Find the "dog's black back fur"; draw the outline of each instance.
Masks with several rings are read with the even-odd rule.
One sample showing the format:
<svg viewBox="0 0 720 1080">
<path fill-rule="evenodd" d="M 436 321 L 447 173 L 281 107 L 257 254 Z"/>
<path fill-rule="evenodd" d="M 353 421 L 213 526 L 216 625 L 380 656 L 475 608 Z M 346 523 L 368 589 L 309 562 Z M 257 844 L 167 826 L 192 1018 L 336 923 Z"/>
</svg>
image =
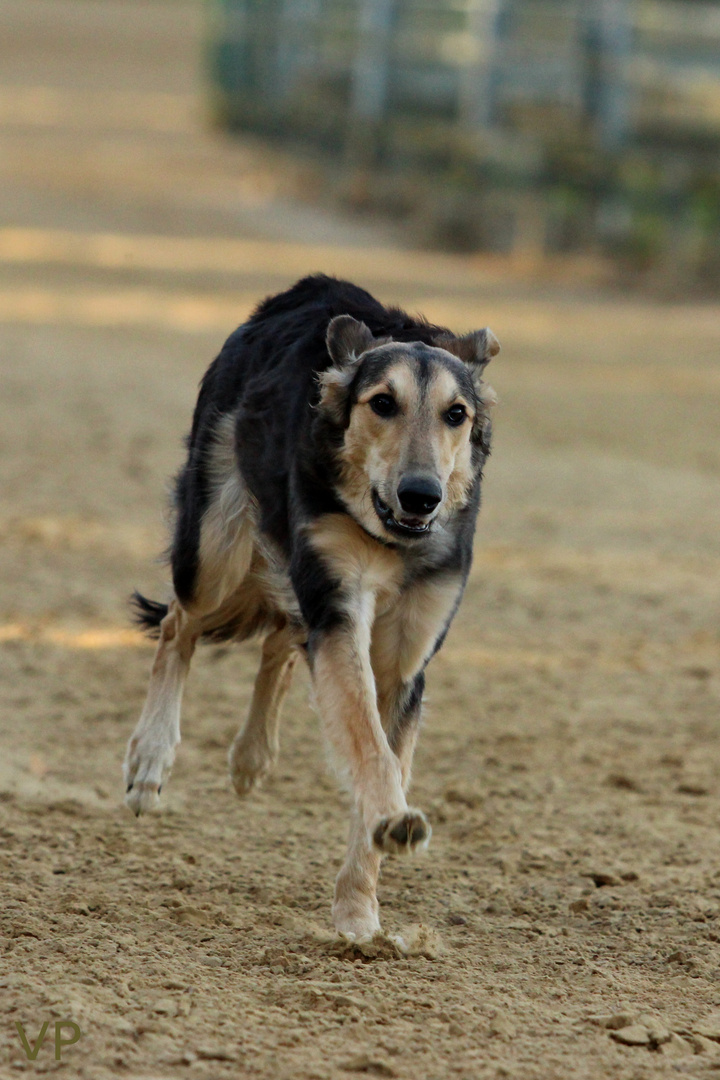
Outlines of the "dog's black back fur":
<svg viewBox="0 0 720 1080">
<path fill-rule="evenodd" d="M 335 464 L 332 451 L 342 440 L 344 427 L 320 421 L 315 410 L 320 394 L 318 375 L 332 365 L 326 344 L 327 325 L 335 316 L 347 314 L 366 324 L 375 337 L 386 337 L 402 343 L 420 342 L 430 346 L 452 332 L 395 308 L 386 308 L 366 291 L 350 283 L 320 274 L 306 277 L 284 293 L 266 299 L 228 339 L 203 378 L 188 441 L 188 460 L 177 478 L 175 494 L 176 523 L 171 555 L 174 589 L 181 603 L 191 603 L 197 576 L 201 524 L 210 496 L 209 461 L 219 417 L 235 412 L 235 445 L 239 469 L 260 510 L 260 527 L 293 564 L 298 535 L 295 525 L 300 505 L 305 516 L 345 511 L 333 490 Z M 489 427 L 485 425 L 474 447 L 477 481 L 466 509 L 459 515 L 453 548 L 444 554 L 445 566 L 468 573 L 479 498 L 482 463 L 489 452 Z M 330 585 L 316 566 L 300 603 L 312 624 L 313 593 L 322 607 Z M 137 620 L 152 632 L 162 620 L 167 607 L 135 594 Z"/>
</svg>

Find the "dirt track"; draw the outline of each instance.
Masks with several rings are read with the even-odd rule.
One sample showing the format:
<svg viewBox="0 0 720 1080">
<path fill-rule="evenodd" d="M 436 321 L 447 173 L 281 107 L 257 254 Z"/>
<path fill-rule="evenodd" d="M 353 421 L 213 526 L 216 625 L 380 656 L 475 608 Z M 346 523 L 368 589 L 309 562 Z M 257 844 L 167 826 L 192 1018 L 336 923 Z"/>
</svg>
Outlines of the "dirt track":
<svg viewBox="0 0 720 1080">
<path fill-rule="evenodd" d="M 363 1075 L 421 1080 L 702 1077 L 720 1073 L 720 923 L 720 484 L 720 310 L 716 305 L 664 305 L 518 281 L 506 266 L 383 249 L 379 226 L 347 222 L 290 200 L 309 174 L 251 141 L 230 145 L 203 129 L 195 95 L 198 8 L 180 2 L 0 0 L 0 699 L 4 749 L 0 763 L 0 1077 L 53 1071 L 87 1080 L 238 1077 L 317 1080 Z M 379 891 L 386 930 L 405 934 L 409 956 L 382 940 L 363 954 L 344 951 L 330 934 L 329 903 L 344 844 L 347 811 L 328 771 L 302 672 L 287 707 L 280 767 L 263 791 L 241 805 L 225 780 L 225 751 L 248 705 L 257 648 L 200 650 L 187 691 L 183 742 L 161 817 L 135 821 L 123 808 L 119 765 L 144 694 L 152 651 L 128 628 L 126 599 L 133 587 L 162 596 L 163 503 L 202 372 L 222 341 L 260 296 L 320 267 L 349 275 L 378 293 L 462 330 L 489 322 L 504 345 L 491 379 L 501 398 L 472 580 L 447 646 L 431 667 L 426 723 L 417 757 L 412 799 L 430 814 L 435 833 L 429 855 L 408 864 L 386 862 Z M 52 1024 L 73 1018 L 84 1034 L 55 1062 Z M 617 1028 L 642 1015 L 631 1047 L 592 1017 L 624 1015 Z M 26 1060 L 14 1022 L 34 1040 L 45 1019 L 52 1025 L 35 1061 Z"/>
</svg>

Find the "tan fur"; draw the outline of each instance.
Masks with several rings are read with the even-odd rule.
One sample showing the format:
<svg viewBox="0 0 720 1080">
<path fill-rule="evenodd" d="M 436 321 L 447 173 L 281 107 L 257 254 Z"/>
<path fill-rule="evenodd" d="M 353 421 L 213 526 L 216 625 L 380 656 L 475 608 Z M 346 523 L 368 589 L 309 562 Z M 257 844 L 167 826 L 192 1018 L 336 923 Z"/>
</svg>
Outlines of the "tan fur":
<svg viewBox="0 0 720 1080">
<path fill-rule="evenodd" d="M 436 344 L 457 357 L 471 367 L 477 367 L 479 374 L 492 357 L 496 356 L 500 350 L 500 344 L 490 328 L 473 331 L 460 337 L 446 336 L 437 339 Z"/>
<path fill-rule="evenodd" d="M 257 622 L 283 624 L 288 618 L 295 622 L 301 620 L 298 604 L 290 582 L 285 558 L 258 529 L 256 505 L 237 468 L 234 447 L 235 415 L 223 416 L 219 421 L 210 464 L 211 493 L 208 506 L 202 520 L 198 579 L 190 611 L 201 620 L 204 633 L 237 622 L 239 637 L 243 627 L 250 627 Z"/>
<path fill-rule="evenodd" d="M 226 598 L 234 593 L 246 575 L 252 557 L 256 515 L 254 503 L 238 471 L 235 459 L 234 444 L 235 416 L 231 414 L 221 418 L 218 425 L 209 468 L 211 491 L 208 507 L 202 521 L 198 580 L 195 590 L 193 609 L 204 612 L 217 610 Z"/>
<path fill-rule="evenodd" d="M 354 603 L 351 626 L 338 628 L 323 635 L 313 658 L 313 678 L 315 691 L 326 733 L 338 759 L 348 767 L 355 799 L 370 833 L 380 818 L 406 809 L 398 762 L 390 749 L 378 712 L 373 674 L 369 659 L 370 634 L 373 610 L 372 596 L 367 594 Z"/>
<path fill-rule="evenodd" d="M 381 715 L 387 716 L 392 705 L 391 697 L 396 687 L 411 680 L 423 667 L 431 653 L 441 629 L 445 626 L 456 603 L 461 584 L 458 577 L 451 575 L 445 578 L 421 582 L 410 587 L 394 605 L 376 619 L 372 630 L 371 659 L 376 679 Z"/>
<path fill-rule="evenodd" d="M 312 546 L 322 557 L 327 567 L 337 579 L 347 584 L 348 590 L 368 589 L 380 594 L 397 593 L 402 581 L 403 565 L 400 554 L 395 550 L 379 545 L 351 518 L 344 514 L 326 514 L 316 520 L 305 529 Z"/>
<path fill-rule="evenodd" d="M 368 841 L 366 825 L 359 808 L 353 807 L 346 858 L 336 880 L 332 914 L 335 927 L 350 940 L 369 941 L 380 928 L 379 907 L 376 893 L 381 861 L 381 852 Z"/>
<path fill-rule="evenodd" d="M 320 396 L 319 408 L 322 408 L 337 424 L 342 421 L 346 393 L 354 377 L 359 361 L 359 357 L 345 365 L 341 368 L 331 367 L 319 375 Z"/>
</svg>

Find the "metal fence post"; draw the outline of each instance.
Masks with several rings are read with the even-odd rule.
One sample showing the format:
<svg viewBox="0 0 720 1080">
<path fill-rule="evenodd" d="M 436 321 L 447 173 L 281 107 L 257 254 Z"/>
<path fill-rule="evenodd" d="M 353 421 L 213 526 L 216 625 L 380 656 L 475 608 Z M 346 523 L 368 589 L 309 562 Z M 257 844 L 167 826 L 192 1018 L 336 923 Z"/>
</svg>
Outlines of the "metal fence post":
<svg viewBox="0 0 720 1080">
<path fill-rule="evenodd" d="M 351 76 L 351 87 L 347 139 L 348 156 L 358 164 L 372 160 L 377 151 L 379 129 L 386 112 L 395 5 L 395 0 L 360 0 L 358 7 L 358 36 Z"/>
<path fill-rule="evenodd" d="M 291 96 L 300 82 L 304 73 L 311 67 L 314 49 L 313 32 L 319 16 L 319 0 L 282 0 L 278 25 L 278 35 L 275 58 L 276 77 L 274 90 L 279 99 L 285 100 Z"/>
<path fill-rule="evenodd" d="M 470 0 L 468 7 L 468 31 L 472 46 L 472 55 L 465 67 L 461 85 L 461 113 L 466 124 L 471 128 L 482 128 L 491 126 L 497 120 L 497 54 L 499 48 L 503 10 L 508 0 Z"/>
<path fill-rule="evenodd" d="M 633 0 L 600 0 L 599 5 L 597 32 L 599 51 L 599 69 L 597 111 L 598 134 L 601 145 L 608 151 L 617 150 L 627 139 L 630 127 L 630 90 L 628 69 L 632 48 L 632 35 L 633 23 L 631 15 Z"/>
</svg>

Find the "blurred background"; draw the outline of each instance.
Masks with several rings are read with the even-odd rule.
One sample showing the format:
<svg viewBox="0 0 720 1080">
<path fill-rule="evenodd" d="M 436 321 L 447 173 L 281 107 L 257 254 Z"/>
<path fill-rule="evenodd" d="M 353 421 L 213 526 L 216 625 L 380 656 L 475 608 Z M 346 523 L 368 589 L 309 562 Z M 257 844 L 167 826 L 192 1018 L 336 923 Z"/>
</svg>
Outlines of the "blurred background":
<svg viewBox="0 0 720 1080">
<path fill-rule="evenodd" d="M 703 1076 L 717 1067 L 720 958 L 720 304 L 717 299 L 720 4 L 680 0 L 446 0 L 0 0 L 0 1012 L 0 1074 L 61 1068 L 82 1080 L 117 1080 L 117 1076 L 336 1080 L 341 1074 L 468 1080 Z M 351 278 L 379 297 L 460 332 L 490 324 L 503 348 L 487 370 L 499 397 L 472 578 L 445 646 L 429 668 L 427 717 L 416 757 L 412 800 L 428 812 L 435 830 L 428 859 L 385 865 L 379 897 L 389 931 L 421 922 L 433 932 L 403 961 L 386 941 L 373 963 L 353 963 L 328 937 L 331 884 L 343 854 L 347 809 L 328 771 L 303 669 L 287 705 L 278 771 L 245 803 L 228 790 L 225 752 L 248 709 L 258 647 L 198 649 L 185 696 L 183 739 L 161 817 L 133 820 L 122 805 L 121 761 L 145 694 L 153 647 L 129 624 L 129 593 L 166 597 L 166 506 L 204 369 L 259 300 L 317 269 Z M 23 1054 L 13 1021 L 23 1022 L 31 1042 L 47 1017 L 74 1018 L 85 1035 L 55 1064 L 50 1038 L 32 1063 Z M 615 1041 L 616 1027 L 651 1010 L 655 1018 L 633 1027 L 634 1047 Z"/>
<path fill-rule="evenodd" d="M 341 193 L 348 207 L 383 208 L 404 219 L 423 241 L 462 250 L 509 252 L 534 259 L 558 253 L 593 253 L 613 259 L 617 270 L 683 285 L 718 286 L 720 268 L 720 5 L 704 0 L 306 0 L 213 0 L 208 9 L 207 60 L 213 116 L 230 129 L 259 131 L 283 140 L 322 148 L 336 166 Z"/>
</svg>

